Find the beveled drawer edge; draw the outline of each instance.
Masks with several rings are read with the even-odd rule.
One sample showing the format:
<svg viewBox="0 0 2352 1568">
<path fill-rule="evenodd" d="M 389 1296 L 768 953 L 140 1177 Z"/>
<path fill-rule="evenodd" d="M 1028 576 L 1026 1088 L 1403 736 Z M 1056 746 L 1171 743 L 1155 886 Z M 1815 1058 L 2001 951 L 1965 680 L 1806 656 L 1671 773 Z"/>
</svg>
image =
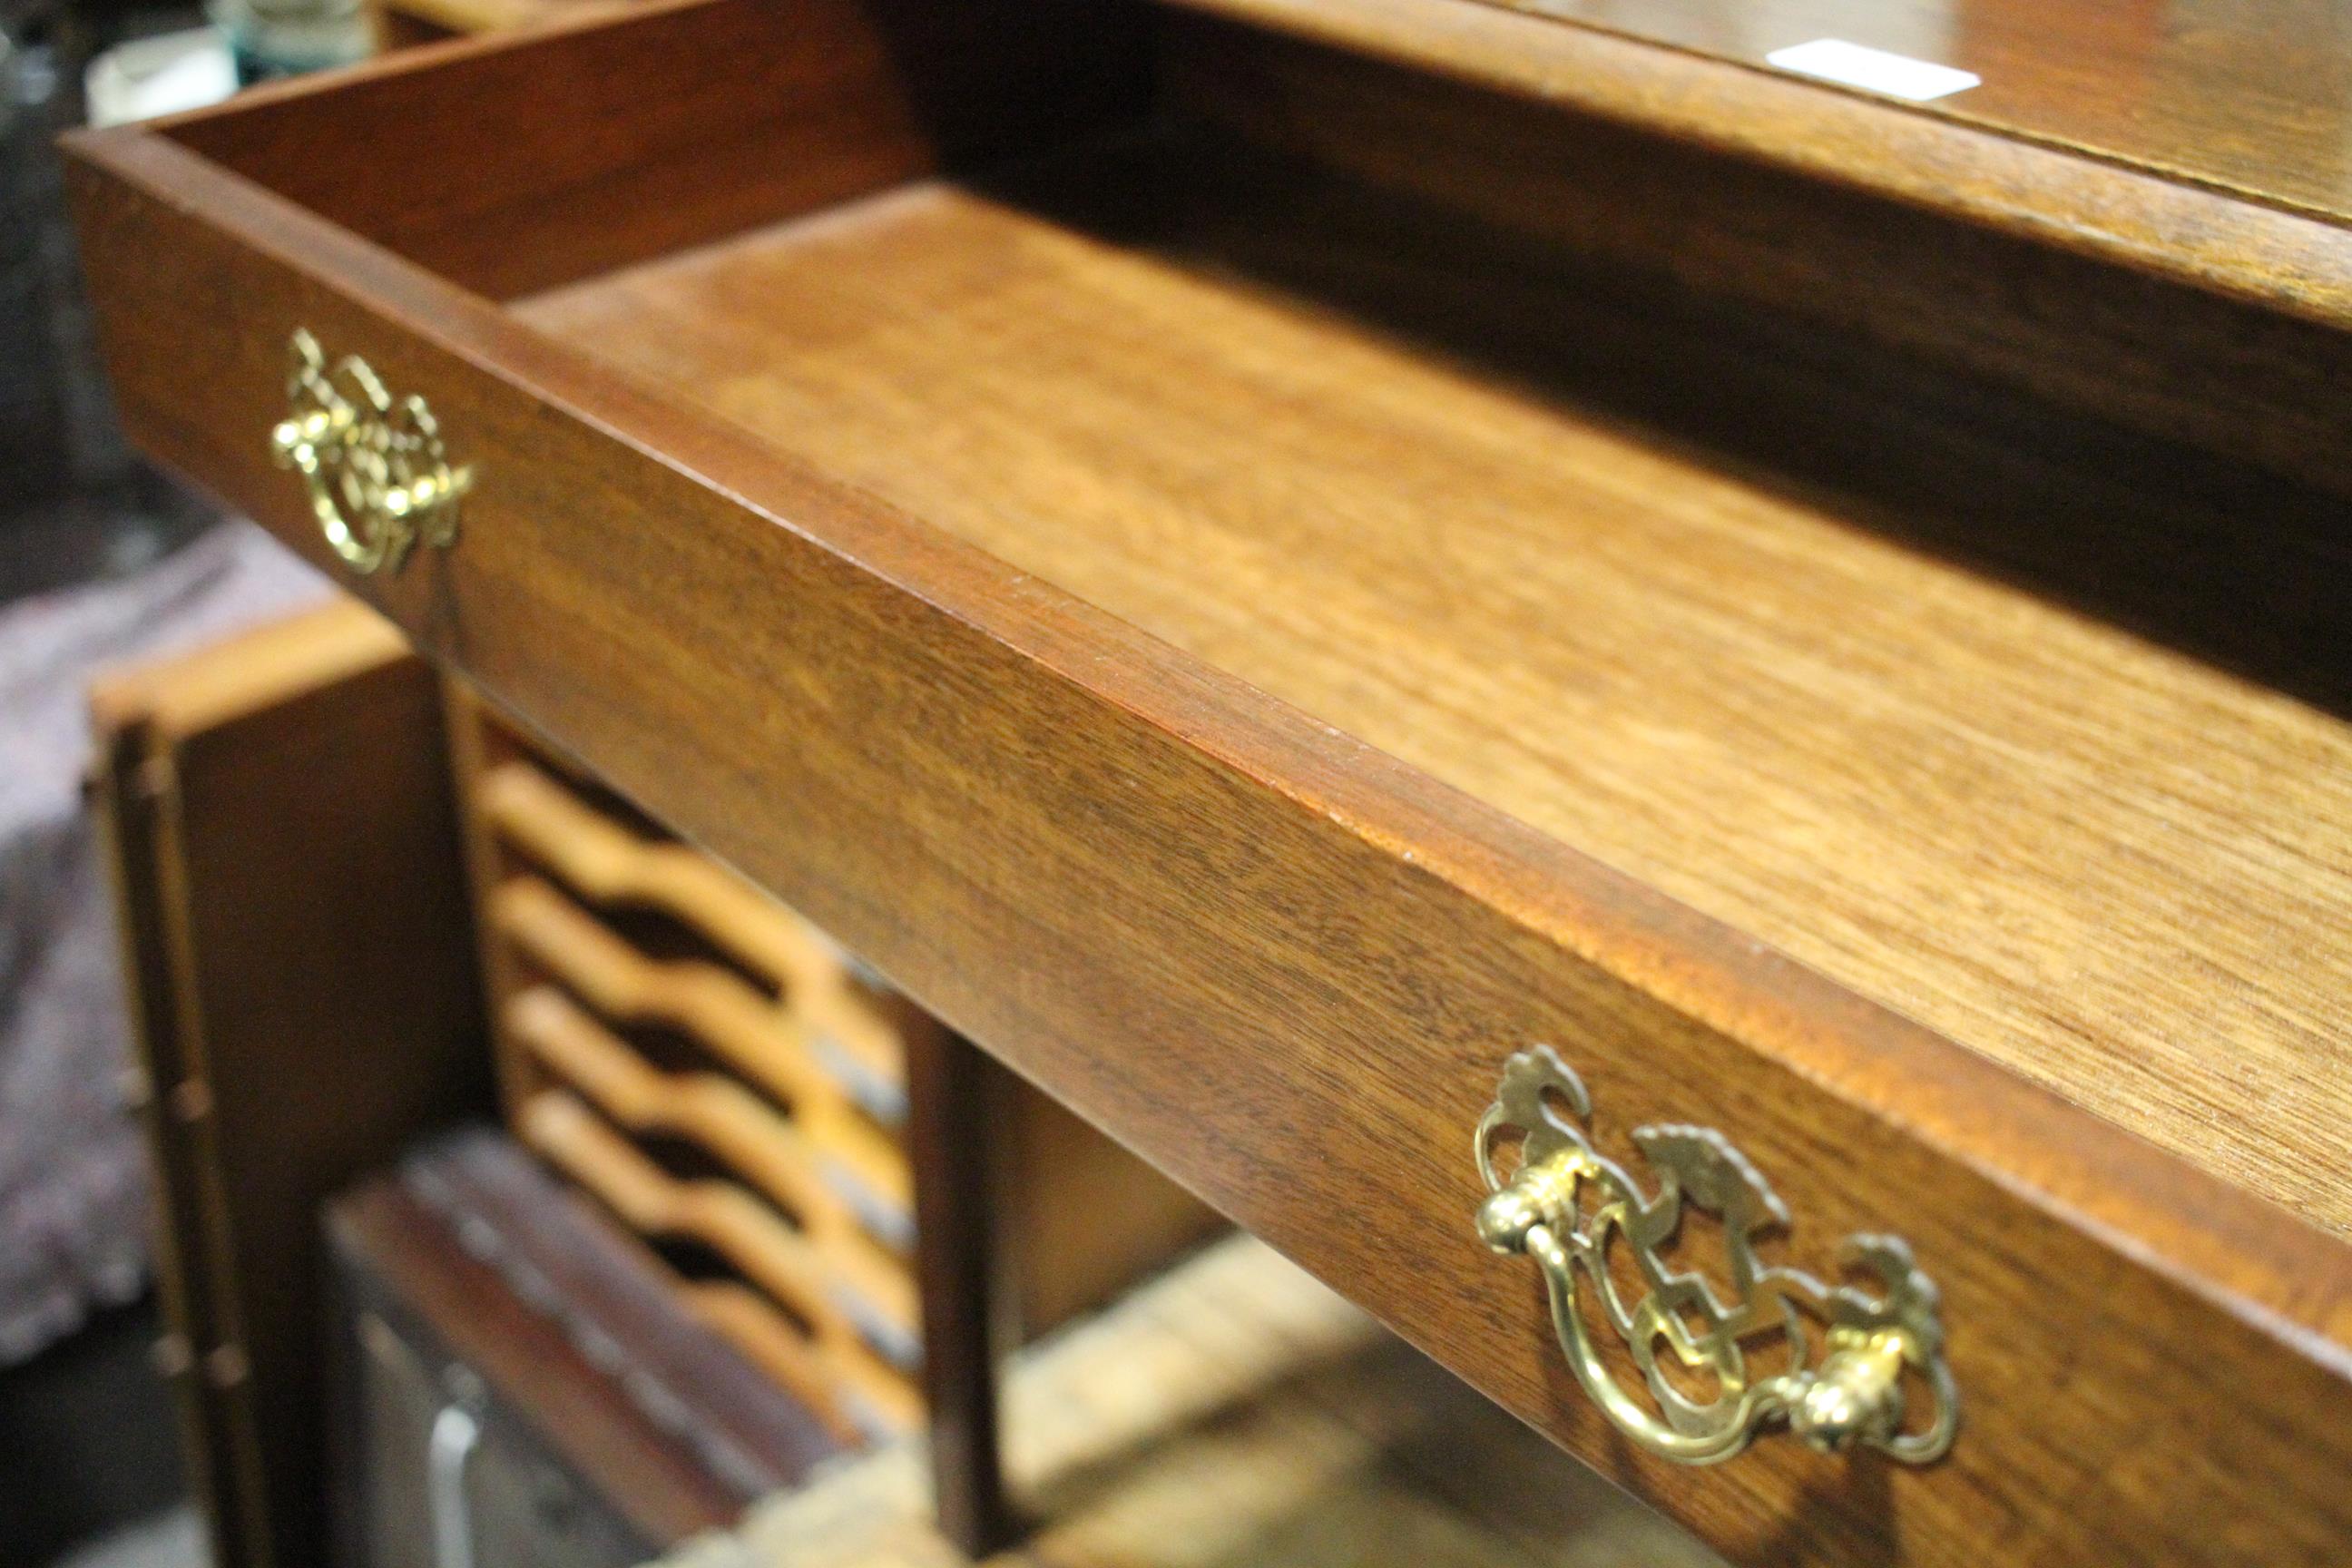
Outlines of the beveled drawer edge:
<svg viewBox="0 0 2352 1568">
<path fill-rule="evenodd" d="M 1637 37 L 1601 24 L 1488 0 L 1167 0 L 1171 4 L 1404 63 L 1436 55 L 1460 79 L 1930 209 L 2168 280 L 2334 327 L 2352 326 L 2352 272 L 2340 227 L 2325 216 L 2016 130 L 1980 123 Z"/>
<path fill-rule="evenodd" d="M 1405 908 L 1441 910 L 1493 937 L 1497 953 L 1549 976 L 1590 968 L 1689 1045 L 1769 1065 L 1781 1099 L 1825 1127 L 1866 1124 L 1982 1179 L 2052 1246 L 2078 1232 L 2125 1260 L 2117 1299 L 2176 1297 L 2167 1335 L 2210 1332 L 2216 1312 L 2277 1347 L 2240 1339 L 2231 1357 L 2291 1356 L 2340 1382 L 2351 1368 L 2352 1249 L 1664 899 L 1034 582 L 520 327 L 486 303 L 149 133 L 133 130 L 76 139 L 74 172 L 110 345 L 122 368 L 136 371 L 122 320 L 139 269 L 114 242 L 112 225 L 188 226 L 224 248 L 203 265 L 290 289 L 352 344 L 434 391 L 474 378 L 458 401 L 523 406 L 588 429 L 663 503 L 723 504 L 775 527 L 729 541 L 877 605 L 1021 683 L 1014 708 L 1064 706 L 1181 785 L 1313 847 Z M 1188 1152 L 1045 1012 L 946 971 L 939 933 L 900 926 L 866 889 L 843 887 L 753 832 L 751 812 L 683 810 L 657 734 L 617 718 L 607 728 L 526 685 L 501 693 L 631 790 L 866 951 L 919 996 L 1225 1207 L 1315 1263 L 1316 1237 L 1264 1189 Z M 125 412 L 138 436 L 320 555 L 259 457 L 231 451 L 131 376 Z M 472 652 L 429 575 L 375 588 L 378 602 L 443 655 L 465 664 Z M 1540 1399 L 1529 1356 L 1508 1402 L 1559 1434 L 1564 1420 Z M 1415 1319 L 1400 1326 L 1458 1368 L 1465 1352 Z M 258 311 L 234 329 L 268 333 L 282 326 Z M 494 690 L 528 672 L 474 669 Z M 1608 1465 L 1604 1447 L 1570 1434 L 1570 1445 Z M 2183 1440 L 2210 1445 L 2228 1417 Z M 1444 1091 L 1483 1097 L 1485 1081 Z M 1495 1038 L 1495 1060 L 1522 1041 Z"/>
</svg>

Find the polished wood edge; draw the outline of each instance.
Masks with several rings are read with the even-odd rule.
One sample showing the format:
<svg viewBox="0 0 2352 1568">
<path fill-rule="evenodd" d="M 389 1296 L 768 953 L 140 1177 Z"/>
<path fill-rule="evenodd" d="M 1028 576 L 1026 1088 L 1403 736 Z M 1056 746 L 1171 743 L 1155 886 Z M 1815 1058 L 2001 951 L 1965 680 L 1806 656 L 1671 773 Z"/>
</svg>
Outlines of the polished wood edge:
<svg viewBox="0 0 2352 1568">
<path fill-rule="evenodd" d="M 1963 219 L 2007 234 L 2331 327 L 2352 328 L 2352 248 L 2343 225 L 2324 216 L 2057 143 L 2042 142 L 1563 18 L 1538 16 L 1477 0 L 1164 0 L 1160 3 L 1237 20 L 1421 68 Z"/>
<path fill-rule="evenodd" d="M 1489 907 L 1537 941 L 1570 953 L 1960 1165 L 2059 1223 L 2089 1232 L 2137 1268 L 2352 1381 L 2352 1244 L 2231 1185 L 1567 846 L 1559 844 L 878 500 L 528 328 L 490 304 L 135 126 L 79 135 L 68 142 L 75 195 L 88 211 L 94 180 L 114 180 L 168 209 L 196 211 L 316 290 L 402 317 L 412 336 L 741 506 L 924 605 L 961 622 L 1062 682 L 1176 739 L 1233 776 L 1339 827 L 1420 879 Z M 142 436 L 167 454 L 181 439 L 165 409 L 142 408 Z M 2012 1163 L 2021 1147 L 2034 1153 L 2030 1177 Z"/>
<path fill-rule="evenodd" d="M 741 4 L 743 0 L 602 0 L 555 19 L 507 32 L 460 36 L 422 43 L 347 65 L 257 83 L 222 102 L 138 122 L 128 128 L 166 136 L 236 116 L 249 110 L 331 95 L 361 81 L 379 81 L 445 67 L 456 60 L 541 47 L 566 36 L 604 29 L 656 26 L 676 14 Z M 92 134 L 86 131 L 66 132 L 68 137 Z"/>
<path fill-rule="evenodd" d="M 1888 111 L 1979 129 L 2010 140 L 2072 153 L 2087 159 L 2285 211 L 2305 213 L 2341 226 L 2346 220 L 2343 209 L 2322 202 L 2307 201 L 2218 175 L 2201 174 L 2156 156 L 2101 146 L 2095 142 L 1977 112 L 1967 96 L 1909 101 L 1824 78 L 1805 78 L 1800 84 L 1855 100 Z M 1764 61 L 1720 52 L 1707 47 L 1646 34 L 1616 21 L 1551 12 L 1543 0 L 1471 0 L 1475 3 L 1572 27 L 1578 27 L 1788 81 L 1790 74 Z"/>
<path fill-rule="evenodd" d="M 90 682 L 89 700 L 94 719 L 102 730 L 143 722 L 166 741 L 176 741 L 285 700 L 288 690 L 331 684 L 409 658 L 414 650 L 397 626 L 357 599 L 343 597 L 166 661 L 103 670 Z"/>
</svg>

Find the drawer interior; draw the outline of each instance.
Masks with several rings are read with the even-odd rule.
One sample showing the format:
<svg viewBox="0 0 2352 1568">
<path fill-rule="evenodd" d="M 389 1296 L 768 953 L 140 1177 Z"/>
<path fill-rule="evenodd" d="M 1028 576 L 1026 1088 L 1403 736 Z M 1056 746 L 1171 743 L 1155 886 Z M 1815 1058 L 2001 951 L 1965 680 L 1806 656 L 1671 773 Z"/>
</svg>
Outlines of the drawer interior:
<svg viewBox="0 0 2352 1568">
<path fill-rule="evenodd" d="M 485 296 L 513 316 L 1003 559 L 2338 1232 L 2352 1234 L 2352 1170 L 2308 1153 L 2352 1112 L 2352 949 L 2308 934 L 2352 929 L 2352 742 L 2345 503 L 2314 478 L 2172 439 L 2139 407 L 2071 394 L 2057 360 L 2001 372 L 1908 340 L 1832 279 L 1787 277 L 1773 310 L 1678 253 L 1673 223 L 1635 221 L 1650 204 L 1749 200 L 1752 185 L 1685 151 L 1560 116 L 1557 147 L 1485 162 L 1470 89 L 1413 90 L 1337 53 L 1186 8 L 1054 3 L 963 7 L 715 0 L 516 47 L 442 50 L 327 92 L 290 92 L 175 129 L 181 141 Z M 1566 234 L 1556 203 L 1598 226 Z M 1489 128 L 1531 112 L 1496 101 Z"/>
</svg>

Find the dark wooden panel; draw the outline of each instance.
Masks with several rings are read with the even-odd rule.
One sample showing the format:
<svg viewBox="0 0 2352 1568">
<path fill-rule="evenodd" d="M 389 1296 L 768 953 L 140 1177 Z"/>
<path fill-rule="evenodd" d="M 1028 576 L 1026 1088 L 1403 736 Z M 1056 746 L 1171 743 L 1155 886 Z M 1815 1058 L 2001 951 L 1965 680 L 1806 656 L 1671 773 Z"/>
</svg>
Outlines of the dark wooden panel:
<svg viewBox="0 0 2352 1568">
<path fill-rule="evenodd" d="M 373 590 L 404 626 L 621 787 L 868 955 L 935 1012 L 1348 1291 L 1462 1374 L 1743 1562 L 2340 1562 L 2352 1537 L 2352 1435 L 2342 1425 L 2352 1287 L 2346 1247 L 2194 1172 L 1632 882 L 716 423 L 687 414 L 405 265 L 148 135 L 80 142 L 75 183 L 109 350 L 135 433 L 318 555 L 309 512 L 261 450 L 280 384 L 278 343 L 298 321 L 428 396 L 484 471 L 460 547 Z M 1790 1201 L 1809 1258 L 1850 1228 L 1894 1228 L 1912 1238 L 1945 1289 L 1968 1424 L 1951 1460 L 1927 1472 L 1828 1463 L 1787 1443 L 1696 1474 L 1629 1455 L 1567 1382 L 1530 1279 L 1475 1246 L 1467 1137 L 1507 1050 L 1555 1040 L 1585 1069 L 1610 1127 L 1702 1116 L 1731 1131 Z"/>
<path fill-rule="evenodd" d="M 992 1064 L 971 1044 L 937 1027 L 908 1037 L 908 1148 L 915 1167 L 923 1318 L 923 1385 L 929 1411 L 929 1456 L 934 1508 L 941 1533 L 976 1562 L 1011 1544 L 1018 1531 L 1003 1486 L 1000 1445 L 997 1364 L 1013 1347 L 1006 1315 L 1015 1300 L 992 1244 L 997 1219 L 992 1200 L 1003 1194 L 1001 1141 L 1006 1129 L 993 1115 L 1003 1104 L 988 1092 Z"/>
<path fill-rule="evenodd" d="M 1981 84 L 1926 106 L 1922 112 L 2015 132 L 2341 218 L 2352 206 L 2352 52 L 2347 46 L 2352 14 L 2337 0 L 1671 0 L 1629 6 L 1615 0 L 1487 0 L 1557 21 L 1583 22 L 1758 67 L 1775 50 L 1827 36 L 1976 72 Z"/>
<path fill-rule="evenodd" d="M 2218 191 L 1796 79 L 1469 0 L 1167 0 L 1175 6 L 1227 16 L 1558 107 L 1955 216 L 2069 253 L 2096 258 L 2341 327 L 2352 319 L 2352 259 L 2345 256 L 2340 225 Z"/>
<path fill-rule="evenodd" d="M 684 0 L 526 38 L 436 47 L 337 76 L 305 79 L 173 123 L 168 132 L 190 147 L 478 290 L 501 298 L 690 244 L 937 169 L 1018 153 L 1134 109 L 1142 86 L 1135 9 L 1090 0 Z"/>
<path fill-rule="evenodd" d="M 1025 1342 L 1102 1306 L 1225 1228 L 1215 1214 L 1038 1089 L 995 1068 L 987 1090 L 1009 1170 L 1000 1170 L 1005 1205 L 996 1216 L 995 1239 L 1013 1279 L 1014 1342 Z"/>
<path fill-rule="evenodd" d="M 196 1151 L 179 1110 L 189 1101 L 158 1096 L 192 1078 L 179 1033 L 157 842 L 160 798 L 147 763 L 154 750 L 146 722 L 128 719 L 105 731 L 94 765 L 91 804 L 107 858 L 138 1060 L 141 1109 L 155 1184 L 153 1257 L 157 1294 L 167 1331 L 156 1345 L 158 1367 L 173 1392 L 189 1488 L 204 1516 L 209 1550 L 216 1561 L 232 1568 L 266 1563 L 266 1503 L 257 1491 L 254 1468 L 237 1457 L 252 1453 L 250 1408 L 211 1384 L 197 1357 L 223 1341 L 216 1281 L 209 1270 Z"/>
<path fill-rule="evenodd" d="M 1412 0 L 1198 0 L 1330 39 L 1340 48 L 1270 38 L 1256 29 L 1191 19 L 1168 30 L 1169 98 L 1258 137 L 1556 248 L 1656 273 L 1685 290 L 1777 310 L 1829 332 L 1892 346 L 2167 438 L 2188 441 L 2352 495 L 2352 405 L 2331 391 L 2352 374 L 2352 243 L 2332 225 L 1671 51 L 1475 5 Z M 1837 349 L 1795 339 L 1801 356 Z"/>
<path fill-rule="evenodd" d="M 111 680 L 95 698 L 101 731 L 142 740 L 135 760 L 117 742 L 116 811 L 140 792 L 149 836 L 117 837 L 122 864 L 152 862 L 152 903 L 127 877 L 126 924 L 158 931 L 171 1047 L 150 1037 L 155 1095 L 178 1153 L 164 1164 L 178 1284 L 170 1300 L 203 1394 L 201 1451 L 223 1542 L 237 1565 L 312 1563 L 324 1549 L 318 1205 L 426 1127 L 482 1105 L 486 1090 L 478 1004 L 434 674 L 364 608 L 345 603 L 167 666 Z"/>
</svg>

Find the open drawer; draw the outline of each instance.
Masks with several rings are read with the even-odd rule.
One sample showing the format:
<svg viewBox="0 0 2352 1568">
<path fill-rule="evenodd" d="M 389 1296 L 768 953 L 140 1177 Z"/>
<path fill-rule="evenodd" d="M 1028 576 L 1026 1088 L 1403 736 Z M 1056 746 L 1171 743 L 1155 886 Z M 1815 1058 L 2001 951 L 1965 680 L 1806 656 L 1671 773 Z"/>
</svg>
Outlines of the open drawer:
<svg viewBox="0 0 2352 1568">
<path fill-rule="evenodd" d="M 2126 387 L 2105 407 L 2057 346 L 2000 363 L 1857 322 L 1790 326 L 1764 271 L 1711 295 L 1610 226 L 1512 220 L 1632 195 L 1636 159 L 1683 217 L 1643 232 L 1657 248 L 1768 195 L 1852 251 L 1879 212 L 1730 162 L 1398 61 L 1450 38 L 1710 83 L 1721 67 L 1449 0 L 1200 5 L 706 0 L 513 42 L 438 48 L 74 147 L 82 239 L 125 417 L 140 439 L 331 568 L 582 764 L 841 937 L 929 1008 L 1335 1285 L 1499 1402 L 1745 1563 L 2343 1562 L 2352 1552 L 2352 728 L 2339 720 L 2341 581 L 2315 576 L 2264 685 L 1968 568 L 1957 491 L 2004 539 L 2113 544 L 2146 516 L 2190 539 L 2241 510 L 2274 520 L 2281 581 L 2341 544 L 2330 452 L 2272 463 L 2222 404 L 2193 431 Z M 1576 1386 L 1534 1268 L 1481 1247 L 1473 1137 L 1509 1057 L 1540 1044 L 1581 1075 L 1598 1148 L 1657 1191 L 1632 1129 L 1689 1126 L 1681 1232 L 1656 1248 L 1771 1329 L 1788 1276 L 1744 1277 L 1749 1253 L 1834 1280 L 1841 1237 L 1898 1236 L 1933 1282 L 1899 1431 L 1930 1436 L 1934 1361 L 1958 1391 L 1958 1437 L 1933 1464 L 1811 1451 L 1766 1401 L 1752 1449 L 1692 1468 L 1628 1441 Z M 2242 616 L 2168 577 L 2126 607 L 2208 652 Z M 1668 1385 L 1718 1415 L 1724 1384 L 1674 1371 Z M 2025 289 L 1981 308 L 2064 323 Z M 2103 274 L 2053 267 L 2049 289 L 2093 289 Z M 1758 1342 L 1752 1376 L 1802 1370 Z"/>
</svg>

